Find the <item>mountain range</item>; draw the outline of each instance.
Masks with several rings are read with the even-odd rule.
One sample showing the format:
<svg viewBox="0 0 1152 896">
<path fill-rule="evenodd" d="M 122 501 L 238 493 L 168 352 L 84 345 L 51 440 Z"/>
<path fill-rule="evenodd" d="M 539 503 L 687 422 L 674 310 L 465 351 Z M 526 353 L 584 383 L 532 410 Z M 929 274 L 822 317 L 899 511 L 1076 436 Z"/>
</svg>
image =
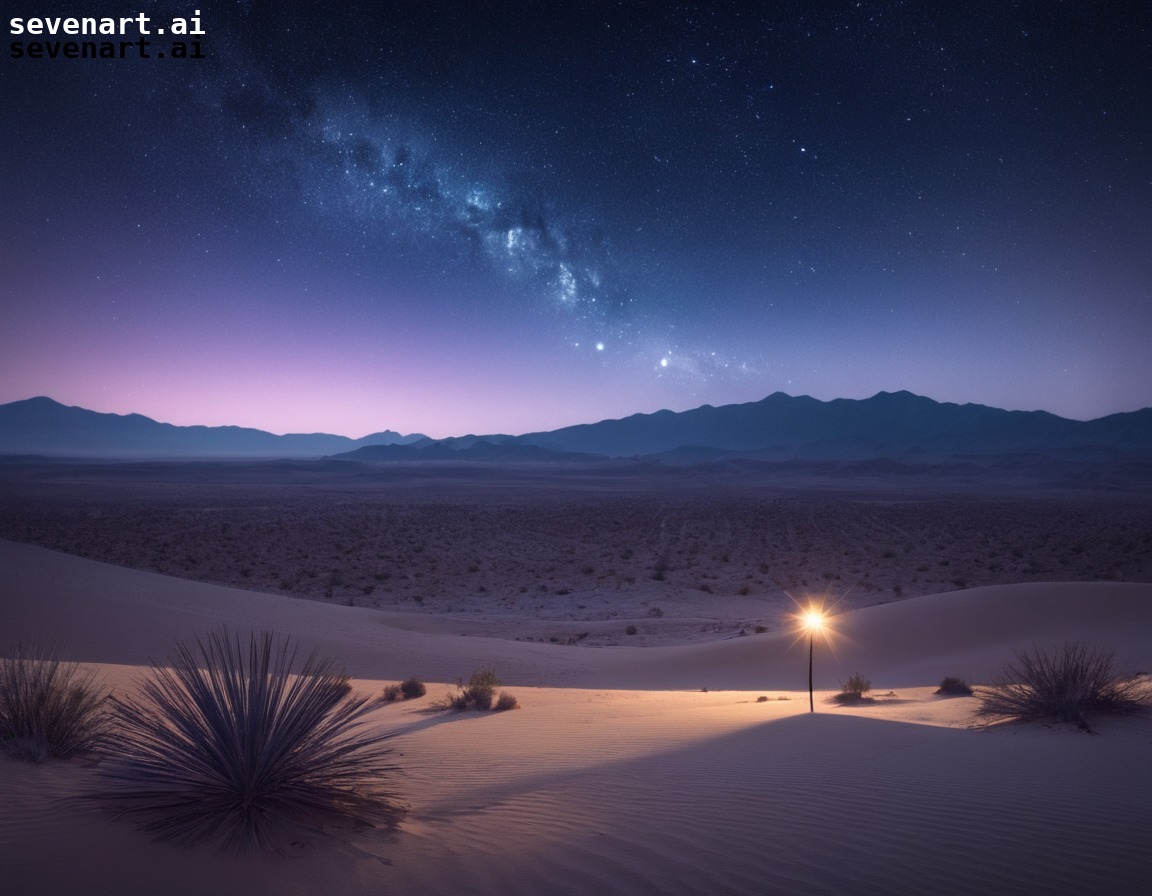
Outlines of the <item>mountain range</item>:
<svg viewBox="0 0 1152 896">
<path fill-rule="evenodd" d="M 684 412 L 663 411 L 521 435 L 471 435 L 438 440 L 386 430 L 358 439 L 320 433 L 279 435 L 240 427 L 173 426 L 139 415 L 106 414 L 64 405 L 43 397 L 0 405 L 0 455 L 41 455 L 63 457 L 335 457 L 365 461 L 541 461 L 640 458 L 677 466 L 723 462 L 858 462 L 885 459 L 902 464 L 974 462 L 1019 457 L 1118 462 L 1152 460 L 1152 408 L 1085 421 L 1072 420 L 1042 411 L 1011 411 L 973 404 L 943 403 L 907 392 L 883 392 L 864 400 L 840 399 L 825 401 L 777 392 L 757 402 L 716 407 L 708 405 Z"/>
<path fill-rule="evenodd" d="M 45 396 L 0 405 L 0 455 L 34 455 L 95 458 L 248 457 L 317 457 L 345 452 L 372 445 L 402 444 L 427 439 L 420 434 L 406 436 L 387 430 L 357 439 L 321 433 L 277 435 L 257 429 L 232 426 L 179 426 L 159 422 L 140 414 L 119 415 L 66 406 Z"/>
<path fill-rule="evenodd" d="M 865 400 L 837 399 L 824 402 L 805 396 L 792 397 L 779 391 L 757 402 L 717 407 L 707 405 L 680 413 L 665 411 L 521 436 L 521 442 L 555 450 L 611 455 L 692 455 L 692 449 L 771 460 L 813 459 L 838 460 L 884 457 L 902 460 L 1027 453 L 1061 454 L 1090 452 L 1152 454 L 1152 408 L 1081 422 L 1042 411 L 1010 411 L 974 404 L 941 403 L 906 391 L 881 392 Z"/>
</svg>

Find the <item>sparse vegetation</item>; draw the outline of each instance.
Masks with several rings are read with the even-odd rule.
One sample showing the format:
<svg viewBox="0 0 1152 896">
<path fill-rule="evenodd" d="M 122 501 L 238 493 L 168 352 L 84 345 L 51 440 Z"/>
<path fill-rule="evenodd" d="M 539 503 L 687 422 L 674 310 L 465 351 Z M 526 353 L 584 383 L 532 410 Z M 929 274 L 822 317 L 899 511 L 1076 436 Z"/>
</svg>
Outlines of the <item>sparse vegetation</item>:
<svg viewBox="0 0 1152 896">
<path fill-rule="evenodd" d="M 466 703 L 471 707 L 483 710 L 490 709 L 495 698 L 496 689 L 500 683 L 493 669 L 482 669 L 473 673 L 467 686 L 462 690 Z"/>
<path fill-rule="evenodd" d="M 66 759 L 98 747 L 105 733 L 104 690 L 97 684 L 93 673 L 82 671 L 76 663 L 61 662 L 56 650 L 33 647 L 26 649 L 21 643 L 12 657 L 0 658 L 0 749 L 14 757 L 34 762 L 42 762 L 52 758 Z"/>
<path fill-rule="evenodd" d="M 400 699 L 402 695 L 401 685 L 397 684 L 388 684 L 383 689 L 381 699 L 386 702 L 394 702 Z"/>
<path fill-rule="evenodd" d="M 330 660 L 311 654 L 298 673 L 292 673 L 295 651 L 286 640 L 275 643 L 271 634 L 251 635 L 246 646 L 225 631 L 216 631 L 193 650 L 180 642 L 168 666 L 153 665 L 151 677 L 141 682 L 139 697 L 110 700 L 116 738 L 106 741 L 102 774 L 109 785 L 97 795 L 121 812 L 143 818 L 158 838 L 184 845 L 203 840 L 216 840 L 231 850 L 274 847 L 280 835 L 325 818 L 392 825 L 403 812 L 386 784 L 396 767 L 387 762 L 389 733 L 363 729 L 364 718 L 379 702 L 352 695 L 348 677 Z"/>
<path fill-rule="evenodd" d="M 480 669 L 473 673 L 467 686 L 462 686 L 454 693 L 449 693 L 443 698 L 432 705 L 434 709 L 460 712 L 470 710 L 488 710 L 492 709 L 503 710 L 518 708 L 515 696 L 506 691 L 501 693 L 497 701 L 496 690 L 501 684 L 493 669 Z"/>
<path fill-rule="evenodd" d="M 426 686 L 422 681 L 415 677 L 411 677 L 404 680 L 400 685 L 401 692 L 405 700 L 416 699 L 422 697 L 426 694 Z"/>
<path fill-rule="evenodd" d="M 585 616 L 638 622 L 652 603 L 662 607 L 670 624 L 640 632 L 652 639 L 685 640 L 692 636 L 680 620 L 691 615 L 701 582 L 713 589 L 715 613 L 742 616 L 748 611 L 728 603 L 745 587 L 765 603 L 756 613 L 774 629 L 788 609 L 781 594 L 832 573 L 853 584 L 852 606 L 948 590 L 961 578 L 970 587 L 1054 578 L 1064 581 L 1152 581 L 1152 506 L 1092 498 L 1055 499 L 824 502 L 802 494 L 769 499 L 709 489 L 670 493 L 645 478 L 630 501 L 558 502 L 525 488 L 507 501 L 482 500 L 463 482 L 424 486 L 393 502 L 389 483 L 325 475 L 323 489 L 269 489 L 266 483 L 210 479 L 230 489 L 228 507 L 202 507 L 199 484 L 171 482 L 170 499 L 157 506 L 150 488 L 127 487 L 119 477 L 76 478 L 61 467 L 57 473 L 4 471 L 5 513 L 0 514 L 0 536 L 129 567 L 290 595 L 370 607 L 465 613 L 480 612 L 496 595 L 512 597 L 511 617 L 546 608 L 549 616 L 561 613 L 560 588 L 579 594 L 595 580 L 614 593 L 592 595 Z M 624 625 L 598 628 L 589 643 L 617 643 Z M 523 627 L 509 634 L 542 636 Z"/>
<path fill-rule="evenodd" d="M 1089 648 L 1077 642 L 1067 642 L 1048 653 L 1034 646 L 1031 652 L 1017 652 L 1017 663 L 1007 665 L 1004 675 L 990 687 L 979 691 L 980 705 L 976 712 L 978 717 L 988 721 L 1052 719 L 1074 723 L 1088 729 L 1087 716 L 1093 713 L 1119 713 L 1131 711 L 1148 701 L 1150 694 L 1148 683 L 1142 678 L 1121 676 L 1113 670 L 1114 652 L 1099 648 Z"/>
<path fill-rule="evenodd" d="M 860 702 L 872 688 L 871 682 L 857 672 L 851 676 L 843 683 L 841 692 L 835 696 L 835 700 L 842 703 Z"/>
<path fill-rule="evenodd" d="M 973 696 L 973 688 L 962 679 L 955 677 L 945 677 L 940 683 L 939 688 L 933 693 L 943 696 Z"/>
<path fill-rule="evenodd" d="M 508 691 L 502 691 L 499 695 L 493 708 L 496 711 L 506 711 L 519 708 L 519 704 L 515 695 Z"/>
</svg>

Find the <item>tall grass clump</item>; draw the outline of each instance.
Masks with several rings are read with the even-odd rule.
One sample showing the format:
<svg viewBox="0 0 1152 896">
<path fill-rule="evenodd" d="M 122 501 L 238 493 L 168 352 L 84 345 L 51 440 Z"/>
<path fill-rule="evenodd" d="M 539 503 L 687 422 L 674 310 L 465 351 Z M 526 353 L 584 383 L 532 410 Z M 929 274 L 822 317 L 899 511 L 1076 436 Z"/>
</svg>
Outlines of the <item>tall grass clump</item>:
<svg viewBox="0 0 1152 896">
<path fill-rule="evenodd" d="M 107 725 L 104 711 L 105 691 L 96 683 L 94 673 L 82 671 L 76 663 L 61 662 L 57 651 L 34 646 L 26 650 L 22 644 L 17 646 L 14 656 L 0 658 L 0 749 L 14 757 L 34 762 L 42 762 L 52 758 L 68 758 L 96 748 L 102 740 Z"/>
<path fill-rule="evenodd" d="M 1140 679 L 1121 676 L 1113 670 L 1113 651 L 1090 647 L 1074 642 L 1066 642 L 1048 654 L 1034 646 L 1031 652 L 1017 652 L 1017 663 L 1007 665 L 1004 675 L 991 686 L 978 692 L 980 703 L 975 714 L 989 721 L 1053 719 L 1075 723 L 1086 729 L 1088 713 L 1121 713 L 1136 709 L 1149 698 L 1148 686 Z"/>
<path fill-rule="evenodd" d="M 179 642 L 169 668 L 153 664 L 151 676 L 141 682 L 138 699 L 112 699 L 111 714 L 117 737 L 105 751 L 108 789 L 99 794 L 120 812 L 141 818 L 158 839 L 185 845 L 211 839 L 232 850 L 269 848 L 283 835 L 326 820 L 394 824 L 403 812 L 385 783 L 396 768 L 387 761 L 389 733 L 363 729 L 363 717 L 381 701 L 352 695 L 348 677 L 329 659 L 311 653 L 297 674 L 292 672 L 296 651 L 287 639 L 274 643 L 271 633 L 251 634 L 246 645 L 226 631 L 215 631 L 193 649 Z"/>
</svg>

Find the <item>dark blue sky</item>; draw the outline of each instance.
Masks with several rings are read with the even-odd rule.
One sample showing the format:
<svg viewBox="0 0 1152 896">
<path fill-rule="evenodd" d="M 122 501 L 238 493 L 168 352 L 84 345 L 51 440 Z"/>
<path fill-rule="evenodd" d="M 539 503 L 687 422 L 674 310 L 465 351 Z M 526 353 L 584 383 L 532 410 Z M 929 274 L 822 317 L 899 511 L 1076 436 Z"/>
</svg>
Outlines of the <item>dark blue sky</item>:
<svg viewBox="0 0 1152 896">
<path fill-rule="evenodd" d="M 829 399 L 905 388 L 934 398 L 1091 417 L 1152 405 L 1152 65 L 1152 8 L 1145 4 L 1043 2 L 958 4 L 839 2 L 686 5 L 655 3 L 321 3 L 41 4 L 5 15 L 152 15 L 154 24 L 201 9 L 204 61 L 15 59 L 8 20 L 0 52 L 0 109 L 6 126 L 0 168 L 3 330 L 0 334 L 0 402 L 42 394 L 101 411 L 139 412 L 175 423 L 234 423 L 281 431 L 523 432 L 641 411 L 753 400 L 777 390 Z"/>
</svg>

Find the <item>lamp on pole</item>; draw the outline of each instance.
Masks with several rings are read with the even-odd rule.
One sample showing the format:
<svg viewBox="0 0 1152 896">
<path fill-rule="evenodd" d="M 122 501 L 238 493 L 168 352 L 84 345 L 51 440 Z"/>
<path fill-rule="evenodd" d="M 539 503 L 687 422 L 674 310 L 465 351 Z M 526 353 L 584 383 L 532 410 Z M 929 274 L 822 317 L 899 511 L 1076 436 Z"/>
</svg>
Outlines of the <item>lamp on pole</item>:
<svg viewBox="0 0 1152 896">
<path fill-rule="evenodd" d="M 813 664 L 814 641 L 815 633 L 823 629 L 824 617 L 823 612 L 813 609 L 806 612 L 802 617 L 804 625 L 808 632 L 809 638 L 809 660 L 808 669 L 810 708 L 810 712 L 814 712 Z"/>
</svg>

